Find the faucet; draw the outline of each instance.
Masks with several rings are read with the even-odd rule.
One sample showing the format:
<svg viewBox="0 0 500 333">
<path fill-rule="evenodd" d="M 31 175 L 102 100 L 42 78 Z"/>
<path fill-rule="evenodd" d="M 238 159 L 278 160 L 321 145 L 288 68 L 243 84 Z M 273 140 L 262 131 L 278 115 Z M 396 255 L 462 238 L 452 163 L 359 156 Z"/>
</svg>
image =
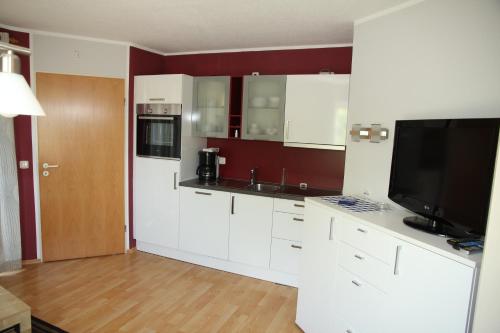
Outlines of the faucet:
<svg viewBox="0 0 500 333">
<path fill-rule="evenodd" d="M 256 183 L 256 168 L 252 168 L 250 171 L 250 185 L 255 185 Z"/>
</svg>

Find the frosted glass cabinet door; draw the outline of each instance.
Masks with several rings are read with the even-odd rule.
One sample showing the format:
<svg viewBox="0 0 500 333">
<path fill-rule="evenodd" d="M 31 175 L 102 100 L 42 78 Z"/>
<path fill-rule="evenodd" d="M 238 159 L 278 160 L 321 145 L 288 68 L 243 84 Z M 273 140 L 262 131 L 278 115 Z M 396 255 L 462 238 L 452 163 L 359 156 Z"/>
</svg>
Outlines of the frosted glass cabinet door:
<svg viewBox="0 0 500 333">
<path fill-rule="evenodd" d="M 193 114 L 192 116 L 193 126 L 193 131 L 196 136 L 203 137 L 207 137 L 228 138 L 229 95 L 230 78 L 227 76 L 214 76 L 212 77 L 198 77 L 194 78 Z"/>
<path fill-rule="evenodd" d="M 286 76 L 280 75 L 265 75 L 263 76 L 244 76 L 243 107 L 242 132 L 242 139 L 264 140 L 283 142 L 284 108 L 285 100 Z"/>
</svg>

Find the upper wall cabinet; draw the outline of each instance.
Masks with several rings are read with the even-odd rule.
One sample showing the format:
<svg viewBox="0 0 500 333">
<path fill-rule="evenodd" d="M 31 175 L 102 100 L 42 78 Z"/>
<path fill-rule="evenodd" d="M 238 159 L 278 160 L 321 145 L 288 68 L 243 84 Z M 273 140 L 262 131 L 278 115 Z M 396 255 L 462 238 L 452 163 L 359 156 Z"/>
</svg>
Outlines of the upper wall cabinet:
<svg viewBox="0 0 500 333">
<path fill-rule="evenodd" d="M 181 74 L 174 74 L 172 75 L 147 75 L 135 76 L 134 87 L 134 102 L 137 104 L 153 103 L 182 104 L 182 91 L 183 83 Z"/>
<path fill-rule="evenodd" d="M 192 119 L 194 135 L 202 137 L 228 138 L 228 132 L 229 96 L 230 77 L 226 76 L 215 76 L 213 77 L 195 77 L 194 82 L 193 111 Z"/>
<path fill-rule="evenodd" d="M 261 76 L 245 76 L 244 81 L 242 119 L 242 138 L 247 139 L 276 141 L 283 141 L 284 108 L 285 100 L 286 76 L 276 75 L 265 75 Z"/>
<path fill-rule="evenodd" d="M 350 75 L 339 75 L 318 74 L 314 75 L 288 75 L 286 83 L 286 101 L 284 130 L 285 134 L 284 141 L 285 146 L 341 150 L 345 149 L 347 125 L 347 116 Z"/>
</svg>

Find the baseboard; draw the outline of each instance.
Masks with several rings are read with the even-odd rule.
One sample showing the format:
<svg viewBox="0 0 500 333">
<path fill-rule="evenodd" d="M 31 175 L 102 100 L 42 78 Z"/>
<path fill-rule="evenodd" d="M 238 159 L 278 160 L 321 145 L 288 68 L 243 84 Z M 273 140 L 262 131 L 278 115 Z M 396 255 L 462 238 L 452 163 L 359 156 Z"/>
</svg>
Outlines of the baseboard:
<svg viewBox="0 0 500 333">
<path fill-rule="evenodd" d="M 205 256 L 187 252 L 181 250 L 164 247 L 153 244 L 137 241 L 136 246 L 137 250 L 191 263 L 241 275 L 268 281 L 293 287 L 297 287 L 298 283 L 298 277 L 295 275 L 277 271 L 266 268 L 257 267 L 216 258 Z"/>
<path fill-rule="evenodd" d="M 126 251 L 126 254 L 131 254 L 137 252 L 137 248 L 135 247 L 131 248 Z"/>
<path fill-rule="evenodd" d="M 23 267 L 25 265 L 29 265 L 42 263 L 41 259 L 33 259 L 29 260 L 23 260 L 22 263 Z"/>
</svg>

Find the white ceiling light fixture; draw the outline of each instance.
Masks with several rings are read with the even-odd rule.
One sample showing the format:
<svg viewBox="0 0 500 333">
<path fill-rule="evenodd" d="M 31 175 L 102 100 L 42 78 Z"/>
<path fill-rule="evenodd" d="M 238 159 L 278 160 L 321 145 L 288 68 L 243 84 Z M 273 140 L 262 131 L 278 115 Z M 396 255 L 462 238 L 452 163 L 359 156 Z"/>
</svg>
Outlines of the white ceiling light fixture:
<svg viewBox="0 0 500 333">
<path fill-rule="evenodd" d="M 42 108 L 25 79 L 20 73 L 20 58 L 15 53 L 30 55 L 31 51 L 29 49 L 6 43 L 0 42 L 0 115 L 6 117 L 14 117 L 18 115 L 46 116 Z"/>
</svg>

